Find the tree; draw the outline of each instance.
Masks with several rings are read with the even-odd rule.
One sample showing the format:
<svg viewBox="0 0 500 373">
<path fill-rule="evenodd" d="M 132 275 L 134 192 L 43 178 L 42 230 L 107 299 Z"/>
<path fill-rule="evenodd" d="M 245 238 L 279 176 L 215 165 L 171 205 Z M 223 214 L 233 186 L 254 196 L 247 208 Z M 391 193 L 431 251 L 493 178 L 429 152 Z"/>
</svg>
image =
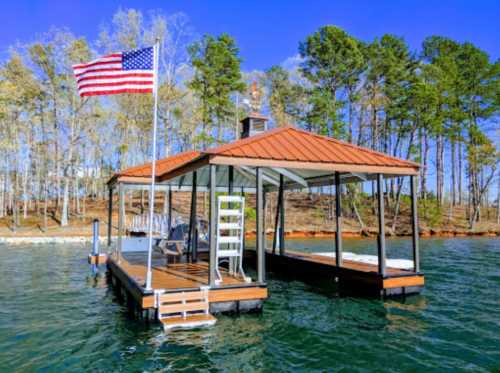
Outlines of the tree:
<svg viewBox="0 0 500 373">
<path fill-rule="evenodd" d="M 364 60 L 358 41 L 336 26 L 324 26 L 312 35 L 308 36 L 304 42 L 300 43 L 299 48 L 300 55 L 304 60 L 301 66 L 301 71 L 311 84 L 310 95 L 311 110 L 308 114 L 308 121 L 315 127 L 318 132 L 339 137 L 345 134 L 345 124 L 342 119 L 341 111 L 345 104 L 339 95 L 341 88 L 348 86 L 352 88 L 355 84 L 355 78 L 364 65 Z M 351 94 L 351 99 L 355 98 Z"/>
<path fill-rule="evenodd" d="M 210 133 L 212 128 L 216 128 L 217 142 L 221 142 L 225 125 L 236 110 L 230 96 L 233 92 L 244 92 L 245 86 L 241 79 L 239 51 L 233 38 L 226 34 L 216 37 L 206 35 L 199 41 L 194 43 L 189 47 L 189 51 L 194 69 L 194 75 L 188 86 L 193 90 L 200 101 L 201 106 L 202 130 L 200 137 L 205 146 L 215 140 Z"/>
<path fill-rule="evenodd" d="M 290 124 L 295 121 L 300 121 L 301 112 L 299 103 L 304 90 L 302 86 L 295 84 L 291 81 L 289 72 L 279 66 L 273 66 L 265 72 L 265 85 L 269 93 L 269 104 L 272 114 L 277 126 L 280 127 Z"/>
</svg>

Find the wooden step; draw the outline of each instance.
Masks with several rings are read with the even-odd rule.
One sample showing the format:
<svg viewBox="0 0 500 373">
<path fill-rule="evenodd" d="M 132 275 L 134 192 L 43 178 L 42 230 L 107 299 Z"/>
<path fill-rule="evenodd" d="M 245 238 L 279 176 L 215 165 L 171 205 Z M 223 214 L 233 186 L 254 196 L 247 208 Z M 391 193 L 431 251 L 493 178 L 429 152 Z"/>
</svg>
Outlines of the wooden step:
<svg viewBox="0 0 500 373">
<path fill-rule="evenodd" d="M 157 299 L 158 317 L 159 321 L 163 324 L 165 330 L 180 328 L 187 328 L 213 325 L 217 320 L 209 313 L 208 290 L 204 289 L 199 291 L 181 292 L 159 294 Z"/>
<path fill-rule="evenodd" d="M 213 315 L 209 314 L 193 314 L 185 317 L 179 316 L 160 319 L 161 324 L 162 323 L 165 330 L 169 330 L 183 328 L 193 328 L 205 326 L 210 326 L 215 324 L 217 320 Z"/>
<path fill-rule="evenodd" d="M 208 302 L 201 301 L 197 302 L 198 301 L 192 301 L 194 302 L 177 303 L 165 305 L 159 305 L 159 314 L 168 314 L 185 312 L 196 311 L 208 311 Z"/>
</svg>

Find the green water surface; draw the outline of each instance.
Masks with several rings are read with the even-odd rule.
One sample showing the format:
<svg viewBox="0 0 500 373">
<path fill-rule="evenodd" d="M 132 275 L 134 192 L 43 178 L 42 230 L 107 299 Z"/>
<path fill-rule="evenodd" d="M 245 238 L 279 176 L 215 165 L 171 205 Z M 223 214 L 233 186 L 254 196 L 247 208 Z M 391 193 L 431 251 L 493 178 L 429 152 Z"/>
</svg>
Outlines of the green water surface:
<svg viewBox="0 0 500 373">
<path fill-rule="evenodd" d="M 421 241 L 422 268 L 426 276 L 426 287 L 421 295 L 395 300 L 376 300 L 332 297 L 299 282 L 288 282 L 269 276 L 270 298 L 266 301 L 262 315 L 219 316 L 216 326 L 207 329 L 175 332 L 166 335 L 158 325 L 147 326 L 141 321 L 131 320 L 102 275 L 94 276 L 86 262 L 89 245 L 67 245 L 0 246 L 0 372 L 101 372 L 228 371 L 232 372 L 325 371 L 500 371 L 500 240 L 495 238 L 429 239 Z M 332 240 L 312 240 L 287 240 L 287 247 L 303 250 L 332 251 Z M 409 257 L 410 241 L 405 239 L 388 240 L 388 257 Z M 345 240 L 345 250 L 360 253 L 374 253 L 374 242 L 370 240 Z"/>
</svg>

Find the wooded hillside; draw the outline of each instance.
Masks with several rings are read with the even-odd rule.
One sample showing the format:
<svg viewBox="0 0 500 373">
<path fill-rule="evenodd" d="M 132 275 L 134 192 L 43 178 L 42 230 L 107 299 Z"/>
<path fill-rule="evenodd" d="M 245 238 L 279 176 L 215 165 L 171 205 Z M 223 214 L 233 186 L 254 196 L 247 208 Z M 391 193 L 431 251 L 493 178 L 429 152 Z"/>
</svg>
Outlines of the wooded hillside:
<svg viewBox="0 0 500 373">
<path fill-rule="evenodd" d="M 499 133 L 500 63 L 469 42 L 459 42 L 440 36 L 428 36 L 419 50 L 411 50 L 402 38 L 389 34 L 368 41 L 360 40 L 335 26 L 324 26 L 298 44 L 298 55 L 285 66 L 271 66 L 265 71 L 241 72 L 241 59 L 252 57 L 240 55 L 236 40 L 227 34 L 197 37 L 185 14 L 166 15 L 159 12 L 143 13 L 131 9 L 119 10 L 101 32 L 98 40 L 88 40 L 65 29 L 53 29 L 23 44 L 12 46 L 10 58 L 0 65 L 0 216 L 12 230 L 33 218 L 39 219 L 42 232 L 54 221 L 63 226 L 86 215 L 89 201 L 101 201 L 105 196 L 105 183 L 115 171 L 149 160 L 151 147 L 152 95 L 125 94 L 104 98 L 78 98 L 71 65 L 88 61 L 105 53 L 151 46 L 156 37 L 161 37 L 159 105 L 159 158 L 190 149 L 202 149 L 232 140 L 238 135 L 238 122 L 247 111 L 254 110 L 270 114 L 272 126 L 294 125 L 423 164 L 419 182 L 419 194 L 426 213 L 453 217 L 459 212 L 471 230 L 481 220 L 487 219 L 498 224 L 500 217 L 500 190 L 498 137 Z M 359 224 L 365 217 L 358 210 L 372 207 L 373 188 L 349 185 L 342 193 Z M 397 218 L 409 186 L 403 179 L 386 180 L 388 211 Z M 330 193 L 326 188 L 313 193 Z"/>
</svg>

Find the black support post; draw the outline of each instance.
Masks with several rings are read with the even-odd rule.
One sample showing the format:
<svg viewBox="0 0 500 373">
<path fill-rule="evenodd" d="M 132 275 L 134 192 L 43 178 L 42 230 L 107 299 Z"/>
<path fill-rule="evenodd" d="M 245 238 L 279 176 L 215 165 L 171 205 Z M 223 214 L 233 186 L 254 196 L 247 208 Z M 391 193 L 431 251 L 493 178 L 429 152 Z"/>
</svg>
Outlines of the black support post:
<svg viewBox="0 0 500 373">
<path fill-rule="evenodd" d="M 167 193 L 168 201 L 168 233 L 169 235 L 172 227 L 172 193 L 171 186 L 169 185 Z"/>
<path fill-rule="evenodd" d="M 113 198 L 113 188 L 109 187 L 108 200 L 108 217 L 107 234 L 107 238 L 108 246 L 110 246 L 112 242 L 112 218 Z"/>
<path fill-rule="evenodd" d="M 336 267 L 341 267 L 343 262 L 342 257 L 342 220 L 341 197 L 340 172 L 335 172 L 335 182 L 336 204 L 336 228 L 335 241 L 336 263 Z"/>
<path fill-rule="evenodd" d="M 229 166 L 228 169 L 228 193 L 231 195 L 233 192 L 234 186 L 233 188 L 234 182 L 234 168 L 233 166 Z"/>
<path fill-rule="evenodd" d="M 378 203 L 378 216 L 379 224 L 378 247 L 378 270 L 380 275 L 385 276 L 386 270 L 386 256 L 385 233 L 384 205 L 383 174 L 377 174 L 377 181 Z"/>
<path fill-rule="evenodd" d="M 192 175 L 192 184 L 191 203 L 190 218 L 188 238 L 188 252 L 191 256 L 193 261 L 197 261 L 197 249 L 196 244 L 197 244 L 196 240 L 197 236 L 196 222 L 197 200 L 197 173 L 195 170 Z"/>
<path fill-rule="evenodd" d="M 209 167 L 209 202 L 209 240 L 210 244 L 209 251 L 210 249 L 209 272 L 209 283 L 210 287 L 215 287 L 216 273 L 215 269 L 218 264 L 216 261 L 216 204 L 216 166 L 211 164 Z"/>
<path fill-rule="evenodd" d="M 284 177 L 281 173 L 280 176 L 280 187 L 279 185 L 280 191 L 279 196 L 280 200 L 279 205 L 280 216 L 279 233 L 279 251 L 280 255 L 284 255 L 285 253 L 285 212 L 284 189 Z"/>
<path fill-rule="evenodd" d="M 257 272 L 258 282 L 263 283 L 265 282 L 265 250 L 263 240 L 263 189 L 262 170 L 259 166 L 256 169 L 256 234 L 257 268 Z"/>
<path fill-rule="evenodd" d="M 411 191 L 411 202 L 412 224 L 412 234 L 413 252 L 414 270 L 416 273 L 420 272 L 420 267 L 419 244 L 419 236 L 418 217 L 417 200 L 416 191 L 416 187 L 415 182 L 416 184 L 415 176 L 411 175 L 410 177 Z"/>
<path fill-rule="evenodd" d="M 232 166 L 228 166 L 228 195 L 232 195 L 233 194 L 234 174 L 234 167 Z M 229 259 L 229 272 L 233 274 L 236 266 L 236 261 L 234 257 L 230 258 Z M 229 203 L 228 206 L 229 209 L 232 209 L 232 203 Z"/>
<path fill-rule="evenodd" d="M 281 200 L 282 188 L 280 187 L 278 191 L 276 207 L 276 211 L 274 229 L 273 240 L 272 249 L 272 253 L 274 254 L 276 253 L 276 249 L 277 243 L 279 240 L 279 220 L 281 208 L 280 207 Z"/>
<path fill-rule="evenodd" d="M 119 204 L 118 228 L 118 239 L 117 243 L 118 261 L 122 260 L 121 259 L 122 249 L 122 242 L 124 233 L 125 215 L 125 188 L 123 184 L 119 182 L 118 186 Z"/>
</svg>

